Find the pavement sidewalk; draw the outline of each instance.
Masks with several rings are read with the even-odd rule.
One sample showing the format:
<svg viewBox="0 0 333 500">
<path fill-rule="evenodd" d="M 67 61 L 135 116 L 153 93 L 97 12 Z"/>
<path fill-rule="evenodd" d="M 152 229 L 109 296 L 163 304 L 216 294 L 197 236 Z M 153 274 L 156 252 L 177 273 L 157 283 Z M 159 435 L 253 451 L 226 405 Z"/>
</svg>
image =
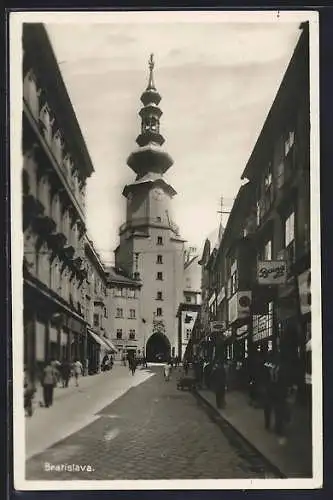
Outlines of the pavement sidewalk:
<svg viewBox="0 0 333 500">
<path fill-rule="evenodd" d="M 54 402 L 52 407 L 48 408 L 40 407 L 38 402 L 42 400 L 42 388 L 38 386 L 35 398 L 35 410 L 32 418 L 25 418 L 25 457 L 29 458 L 43 451 L 53 444 L 86 426 L 98 418 L 98 412 L 106 406 L 116 400 L 131 388 L 140 384 L 154 374 L 148 369 L 138 369 L 133 377 L 127 367 L 115 365 L 111 371 L 79 378 L 79 387 L 75 387 L 75 381 L 71 379 L 69 388 L 56 387 L 54 393 Z"/>
<path fill-rule="evenodd" d="M 264 420 L 263 409 L 257 409 L 249 405 L 247 395 L 239 391 L 231 391 L 226 393 L 226 408 L 220 410 L 216 408 L 215 395 L 212 391 L 205 389 L 197 391 L 198 395 L 202 398 L 251 444 L 287 477 L 291 478 L 312 477 L 312 437 L 311 422 L 306 410 L 296 405 L 293 408 L 292 420 L 287 429 L 287 442 L 283 445 L 279 444 L 277 437 L 273 432 L 267 431 L 264 427 Z"/>
</svg>

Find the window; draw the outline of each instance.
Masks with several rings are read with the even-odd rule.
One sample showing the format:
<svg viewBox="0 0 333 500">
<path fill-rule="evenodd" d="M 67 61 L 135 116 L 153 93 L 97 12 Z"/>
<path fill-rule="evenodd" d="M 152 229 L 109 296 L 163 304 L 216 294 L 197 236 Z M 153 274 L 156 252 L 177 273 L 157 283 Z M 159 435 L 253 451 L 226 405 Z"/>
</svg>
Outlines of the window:
<svg viewBox="0 0 333 500">
<path fill-rule="evenodd" d="M 163 273 L 161 272 L 157 272 L 157 278 L 155 279 L 159 280 L 163 280 Z"/>
<path fill-rule="evenodd" d="M 121 296 L 126 298 L 126 294 L 127 296 L 126 292 L 126 288 L 122 288 L 121 291 Z"/>
<path fill-rule="evenodd" d="M 98 327 L 99 325 L 99 314 L 95 313 L 94 314 L 93 319 L 93 323 L 94 327 Z"/>
<path fill-rule="evenodd" d="M 291 213 L 285 221 L 285 245 L 286 249 L 294 240 L 295 236 L 295 214 L 296 213 L 292 212 Z"/>
<path fill-rule="evenodd" d="M 135 290 L 133 289 L 129 289 L 128 292 L 128 298 L 136 298 Z"/>
<path fill-rule="evenodd" d="M 231 296 L 237 291 L 238 287 L 238 274 L 236 270 L 231 277 Z"/>
<path fill-rule="evenodd" d="M 129 339 L 131 340 L 135 340 L 135 331 L 136 330 L 132 329 L 130 330 L 129 331 Z"/>
<path fill-rule="evenodd" d="M 292 148 L 294 144 L 295 140 L 295 135 L 294 131 L 290 131 L 285 141 L 285 156 L 287 156 Z"/>
<path fill-rule="evenodd" d="M 156 300 L 163 300 L 162 296 L 162 292 L 160 291 L 158 291 L 157 294 Z"/>
<path fill-rule="evenodd" d="M 135 319 L 136 317 L 136 313 L 135 309 L 130 309 L 130 317 L 131 319 Z"/>
<path fill-rule="evenodd" d="M 116 311 L 116 317 L 121 318 L 123 317 L 123 309 L 121 308 L 117 308 Z"/>
<path fill-rule="evenodd" d="M 122 329 L 117 329 L 116 333 L 117 339 L 122 339 Z"/>
<path fill-rule="evenodd" d="M 107 318 L 108 316 L 107 308 L 105 306 L 104 308 L 104 317 Z"/>
<path fill-rule="evenodd" d="M 157 239 L 157 245 L 163 245 L 163 238 L 160 236 L 158 236 Z"/>
<path fill-rule="evenodd" d="M 191 297 L 190 296 L 186 296 L 186 302 L 190 303 L 191 301 Z"/>
<path fill-rule="evenodd" d="M 157 264 L 161 264 L 163 263 L 163 259 L 162 255 L 157 255 Z"/>
<path fill-rule="evenodd" d="M 186 339 L 189 339 L 191 334 L 191 329 L 186 329 Z"/>
<path fill-rule="evenodd" d="M 156 316 L 162 316 L 163 315 L 162 308 L 157 308 Z"/>
<path fill-rule="evenodd" d="M 270 239 L 265 245 L 264 247 L 263 260 L 272 260 L 272 242 Z"/>
<path fill-rule="evenodd" d="M 114 296 L 117 297 L 121 297 L 121 289 L 119 288 L 115 288 L 114 291 Z"/>
<path fill-rule="evenodd" d="M 265 174 L 264 179 L 264 186 L 266 190 L 271 186 L 272 182 L 272 173 L 270 169 L 268 169 Z"/>
</svg>

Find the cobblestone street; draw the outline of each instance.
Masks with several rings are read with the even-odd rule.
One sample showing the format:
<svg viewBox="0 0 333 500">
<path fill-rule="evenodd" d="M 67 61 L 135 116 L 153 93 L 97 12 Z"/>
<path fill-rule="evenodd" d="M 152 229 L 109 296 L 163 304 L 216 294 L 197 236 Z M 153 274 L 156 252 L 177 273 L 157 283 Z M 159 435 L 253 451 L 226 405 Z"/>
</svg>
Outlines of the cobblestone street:
<svg viewBox="0 0 333 500">
<path fill-rule="evenodd" d="M 136 387 L 132 387 L 122 396 L 100 411 L 96 420 L 68 437 L 29 459 L 26 466 L 26 478 L 32 480 L 75 480 L 168 479 L 260 478 L 273 476 L 264 467 L 258 468 L 240 449 L 235 447 L 230 439 L 208 415 L 192 393 L 185 391 L 176 391 L 176 372 L 169 383 L 164 382 L 161 367 L 151 367 L 155 375 Z M 74 465 L 74 470 L 78 466 L 90 466 L 91 471 L 68 471 Z M 65 471 L 45 470 L 51 466 L 62 466 Z"/>
</svg>

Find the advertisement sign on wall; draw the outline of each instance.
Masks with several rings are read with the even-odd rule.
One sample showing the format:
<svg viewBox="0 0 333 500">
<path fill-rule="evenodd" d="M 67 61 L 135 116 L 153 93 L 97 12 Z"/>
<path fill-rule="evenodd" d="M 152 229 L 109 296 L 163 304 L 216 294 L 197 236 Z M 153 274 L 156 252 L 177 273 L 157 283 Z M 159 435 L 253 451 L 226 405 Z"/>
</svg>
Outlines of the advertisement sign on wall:
<svg viewBox="0 0 333 500">
<path fill-rule="evenodd" d="M 258 284 L 265 285 L 275 285 L 284 284 L 287 279 L 287 265 L 286 261 L 278 260 L 276 261 L 258 261 L 257 268 L 257 280 Z"/>
<path fill-rule="evenodd" d="M 217 297 L 217 305 L 219 306 L 222 301 L 225 297 L 226 295 L 225 291 L 225 287 L 222 287 L 221 291 L 220 292 Z"/>
<path fill-rule="evenodd" d="M 243 319 L 249 317 L 250 313 L 250 309 L 252 296 L 252 291 L 240 291 L 235 293 L 229 301 L 229 306 L 228 310 L 229 314 L 229 322 L 232 323 L 239 319 Z"/>
<path fill-rule="evenodd" d="M 224 321 L 213 321 L 211 322 L 210 323 L 210 332 L 213 333 L 218 333 L 224 331 L 226 328 L 226 322 Z"/>
</svg>

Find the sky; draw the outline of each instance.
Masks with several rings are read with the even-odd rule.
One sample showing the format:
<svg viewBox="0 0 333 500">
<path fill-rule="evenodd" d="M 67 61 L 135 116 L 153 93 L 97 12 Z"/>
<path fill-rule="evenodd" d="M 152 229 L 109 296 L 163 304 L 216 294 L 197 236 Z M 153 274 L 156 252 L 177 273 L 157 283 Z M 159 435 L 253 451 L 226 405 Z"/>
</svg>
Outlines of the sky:
<svg viewBox="0 0 333 500">
<path fill-rule="evenodd" d="M 172 22 L 146 23 L 143 18 L 138 22 L 118 22 L 113 20 L 97 24 L 88 20 L 83 23 L 46 23 L 47 29 L 68 91 L 92 160 L 95 171 L 87 184 L 87 225 L 89 234 L 104 262 L 113 262 L 113 251 L 118 244 L 118 228 L 125 220 L 125 200 L 121 193 L 125 184 L 134 181 L 135 174 L 126 164 L 127 157 L 137 146 L 135 141 L 140 129 L 139 111 L 141 106 L 140 97 L 148 82 L 148 61 L 150 53 L 155 53 L 155 84 L 162 97 L 161 132 L 166 140 L 164 147 L 174 159 L 174 164 L 165 176 L 178 193 L 173 200 L 173 212 L 181 233 L 189 245 L 202 249 L 205 238 L 214 232 L 219 224 L 220 197 L 224 197 L 225 209 L 229 209 L 241 183 L 240 178 L 268 113 L 300 35 L 299 21 L 244 22 L 244 16 L 241 22 L 206 22 L 198 17 L 198 22 Z"/>
</svg>

